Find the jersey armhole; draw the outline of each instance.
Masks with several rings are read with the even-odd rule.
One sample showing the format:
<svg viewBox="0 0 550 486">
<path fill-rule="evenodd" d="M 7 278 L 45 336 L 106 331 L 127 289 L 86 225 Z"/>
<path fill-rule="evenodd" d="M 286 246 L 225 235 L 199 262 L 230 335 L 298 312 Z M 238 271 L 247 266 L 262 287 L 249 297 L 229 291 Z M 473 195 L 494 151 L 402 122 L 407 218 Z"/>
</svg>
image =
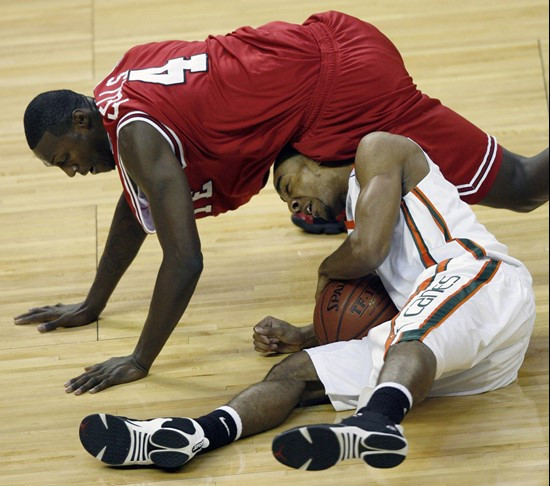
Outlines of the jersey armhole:
<svg viewBox="0 0 550 486">
<path fill-rule="evenodd" d="M 117 140 L 121 129 L 125 126 L 136 121 L 141 121 L 147 123 L 158 131 L 168 143 L 170 145 L 171 149 L 181 164 L 182 168 L 186 168 L 187 164 L 185 160 L 183 148 L 181 141 L 175 132 L 171 129 L 144 112 L 134 111 L 123 116 L 118 123 L 116 128 Z"/>
</svg>

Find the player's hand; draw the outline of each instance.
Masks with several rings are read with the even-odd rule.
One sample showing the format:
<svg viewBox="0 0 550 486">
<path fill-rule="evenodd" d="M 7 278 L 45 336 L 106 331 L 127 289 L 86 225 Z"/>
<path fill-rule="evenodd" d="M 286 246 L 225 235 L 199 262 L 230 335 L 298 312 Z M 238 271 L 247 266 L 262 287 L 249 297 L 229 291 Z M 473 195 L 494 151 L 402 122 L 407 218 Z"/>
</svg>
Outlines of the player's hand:
<svg viewBox="0 0 550 486">
<path fill-rule="evenodd" d="M 318 279 L 317 287 L 315 295 L 315 300 L 316 302 L 319 296 L 330 282 L 331 281 L 329 278 L 319 274 Z"/>
<path fill-rule="evenodd" d="M 94 393 L 101 391 L 111 386 L 134 381 L 144 378 L 149 372 L 137 364 L 133 355 L 122 357 L 114 357 L 102 363 L 97 364 L 85 368 L 86 372 L 75 378 L 71 379 L 65 383 L 65 391 L 77 395 L 87 392 Z"/>
<path fill-rule="evenodd" d="M 312 330 L 312 326 L 298 327 L 287 322 L 270 316 L 268 316 L 258 323 L 253 330 L 254 349 L 260 353 L 292 353 L 297 352 L 305 348 L 310 341 Z"/>
<path fill-rule="evenodd" d="M 36 328 L 41 332 L 46 332 L 54 330 L 60 327 L 76 327 L 86 325 L 99 319 L 99 312 L 88 307 L 84 301 L 83 303 L 65 305 L 60 303 L 52 306 L 44 306 L 32 308 L 29 311 L 14 318 L 14 323 L 18 325 L 38 323 L 41 324 Z"/>
</svg>

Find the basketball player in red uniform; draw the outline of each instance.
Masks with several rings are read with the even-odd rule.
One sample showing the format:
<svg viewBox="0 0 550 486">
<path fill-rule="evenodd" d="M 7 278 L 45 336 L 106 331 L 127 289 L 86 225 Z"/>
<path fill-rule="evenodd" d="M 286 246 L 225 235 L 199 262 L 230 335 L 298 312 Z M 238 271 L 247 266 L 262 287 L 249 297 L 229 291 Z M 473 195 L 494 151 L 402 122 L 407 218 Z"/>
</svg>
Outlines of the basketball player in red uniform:
<svg viewBox="0 0 550 486">
<path fill-rule="evenodd" d="M 66 383 L 66 392 L 93 392 L 144 377 L 185 310 L 199 278 L 203 265 L 195 219 L 235 209 L 249 200 L 266 182 L 271 164 L 287 145 L 315 160 L 335 162 L 351 160 L 362 136 L 376 130 L 409 136 L 436 160 L 445 160 L 442 170 L 466 201 L 527 210 L 548 200 L 548 150 L 528 160 L 505 151 L 496 140 L 416 88 L 395 46 L 372 25 L 335 11 L 312 16 L 302 25 L 274 22 L 256 29 L 245 27 L 225 36 L 211 36 L 202 42 L 173 41 L 148 44 L 130 49 L 111 72 L 94 90 L 94 98 L 63 90 L 40 94 L 28 105 L 24 119 L 27 141 L 36 156 L 48 165 L 59 167 L 68 175 L 108 172 L 117 166 L 124 190 L 117 206 L 106 246 L 94 281 L 85 301 L 79 304 L 38 307 L 14 319 L 17 324 L 40 322 L 39 331 L 84 325 L 97 319 L 117 284 L 139 250 L 146 233 L 157 232 L 163 255 L 148 315 L 137 346 L 129 356 L 107 360 Z M 514 179 L 515 172 L 523 174 L 521 179 Z"/>
</svg>

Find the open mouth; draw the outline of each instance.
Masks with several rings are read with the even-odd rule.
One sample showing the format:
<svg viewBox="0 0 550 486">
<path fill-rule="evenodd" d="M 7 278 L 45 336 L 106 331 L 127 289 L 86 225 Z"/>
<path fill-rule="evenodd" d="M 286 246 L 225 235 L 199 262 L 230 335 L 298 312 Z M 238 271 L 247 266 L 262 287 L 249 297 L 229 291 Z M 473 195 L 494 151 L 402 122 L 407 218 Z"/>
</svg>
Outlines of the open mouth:
<svg viewBox="0 0 550 486">
<path fill-rule="evenodd" d="M 312 215 L 312 203 L 310 202 L 305 206 L 304 211 L 305 213 L 309 215 Z"/>
</svg>

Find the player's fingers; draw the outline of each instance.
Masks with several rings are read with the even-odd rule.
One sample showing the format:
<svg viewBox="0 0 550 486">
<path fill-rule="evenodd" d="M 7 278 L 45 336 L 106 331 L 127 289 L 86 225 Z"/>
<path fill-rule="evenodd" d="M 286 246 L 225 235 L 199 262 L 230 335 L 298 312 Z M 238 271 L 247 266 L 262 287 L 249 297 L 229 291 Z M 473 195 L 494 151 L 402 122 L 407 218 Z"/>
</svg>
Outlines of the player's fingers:
<svg viewBox="0 0 550 486">
<path fill-rule="evenodd" d="M 28 323 L 28 320 L 32 318 L 37 312 L 37 310 L 35 309 L 31 309 L 27 312 L 14 317 L 14 323 L 17 324 L 21 324 Z"/>
<path fill-rule="evenodd" d="M 254 349 L 259 352 L 264 352 L 269 351 L 270 347 L 269 343 L 265 343 L 257 341 L 254 341 Z"/>
<path fill-rule="evenodd" d="M 20 325 L 34 323 L 50 321 L 60 316 L 53 308 L 42 308 L 38 308 L 31 310 L 28 312 L 15 317 L 13 322 L 17 325 Z"/>
<path fill-rule="evenodd" d="M 81 378 L 83 375 L 79 376 L 81 377 L 74 378 L 65 383 L 65 392 L 67 393 L 71 393 L 75 391 L 75 390 L 79 388 L 80 384 L 85 382 L 85 380 Z"/>
<path fill-rule="evenodd" d="M 102 380 L 103 379 L 99 376 L 91 376 L 74 391 L 74 395 L 79 395 L 84 393 L 92 389 L 98 385 Z"/>
<path fill-rule="evenodd" d="M 34 307 L 29 309 L 25 312 L 15 318 L 25 317 L 46 311 L 50 310 L 53 307 L 49 306 L 37 306 L 39 307 Z"/>
<path fill-rule="evenodd" d="M 254 329 L 258 335 L 262 335 L 266 337 L 278 340 L 282 338 L 283 340 L 288 331 L 291 327 L 291 325 L 283 321 L 277 320 L 273 320 L 269 327 Z"/>
<path fill-rule="evenodd" d="M 59 319 L 57 320 L 51 320 L 53 321 L 43 323 L 36 327 L 40 333 L 49 332 L 55 330 L 59 327 L 62 326 Z"/>
<path fill-rule="evenodd" d="M 69 379 L 68 381 L 64 383 L 64 385 L 66 389 L 65 391 L 69 393 L 70 392 L 74 391 L 76 389 L 83 383 L 88 379 L 88 373 L 84 373 L 74 378 Z"/>
<path fill-rule="evenodd" d="M 70 313 L 59 316 L 57 315 L 51 317 L 51 319 L 45 318 L 44 321 L 49 321 L 42 324 L 37 327 L 40 332 L 45 332 L 54 330 L 60 327 L 68 328 L 73 327 L 78 327 L 83 326 L 88 324 L 92 321 L 84 316 L 84 318 L 81 314 L 73 313 Z"/>
<path fill-rule="evenodd" d="M 276 352 L 277 350 L 277 344 L 271 343 L 266 344 L 255 341 L 254 343 L 254 347 L 255 351 L 262 353 L 267 353 Z"/>
<path fill-rule="evenodd" d="M 263 335 L 269 334 L 271 331 L 271 324 L 266 322 L 265 323 L 263 319 L 262 321 L 255 326 L 254 325 L 253 331 L 258 334 Z"/>
<path fill-rule="evenodd" d="M 104 379 L 97 385 L 91 389 L 90 388 L 89 393 L 96 393 L 105 389 L 113 385 L 112 381 L 109 377 L 108 379 Z"/>
<path fill-rule="evenodd" d="M 254 332 L 253 335 L 253 339 L 256 343 L 256 341 L 260 343 L 269 344 L 270 340 L 270 336 Z"/>
<path fill-rule="evenodd" d="M 99 363 L 97 364 L 91 365 L 84 368 L 87 373 L 98 371 L 99 371 L 100 366 L 101 364 Z"/>
<path fill-rule="evenodd" d="M 78 317 L 72 314 L 66 314 L 61 316 L 54 314 L 44 316 L 43 321 L 47 321 L 39 325 L 37 328 L 40 332 L 46 332 L 54 330 L 60 327 L 76 327 L 81 326 L 86 324 L 86 322 L 79 322 Z"/>
<path fill-rule="evenodd" d="M 83 387 L 86 389 L 86 384 L 91 383 L 92 379 L 96 381 L 92 384 L 91 384 L 90 388 L 94 386 L 98 383 L 98 377 L 102 375 L 96 372 L 87 372 L 78 376 L 67 381 L 64 385 L 67 393 L 75 392 Z"/>
<path fill-rule="evenodd" d="M 287 324 L 286 322 L 276 318 L 272 316 L 267 316 L 259 322 L 254 328 L 254 331 L 259 334 L 268 335 L 272 335 L 276 333 L 278 328 L 282 325 Z"/>
</svg>

